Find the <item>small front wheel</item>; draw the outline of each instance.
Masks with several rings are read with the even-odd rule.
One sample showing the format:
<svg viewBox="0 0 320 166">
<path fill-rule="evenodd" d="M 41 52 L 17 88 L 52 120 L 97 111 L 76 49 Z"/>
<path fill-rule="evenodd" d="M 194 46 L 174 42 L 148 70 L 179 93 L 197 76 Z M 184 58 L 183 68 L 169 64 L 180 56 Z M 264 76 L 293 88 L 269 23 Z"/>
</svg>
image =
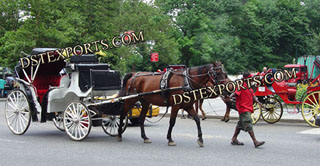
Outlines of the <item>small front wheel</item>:
<svg viewBox="0 0 320 166">
<path fill-rule="evenodd" d="M 261 108 L 259 104 L 255 103 L 254 103 L 253 107 L 254 111 L 251 115 L 252 120 L 252 124 L 256 124 L 259 120 L 261 116 Z"/>
<path fill-rule="evenodd" d="M 120 126 L 120 115 L 107 115 L 107 116 L 102 118 L 102 127 L 104 132 L 109 135 L 114 137 L 118 135 L 118 130 Z M 124 120 L 122 128 L 122 132 L 121 135 L 124 132 L 128 124 L 128 116 L 126 116 Z"/>
<path fill-rule="evenodd" d="M 283 113 L 283 108 L 281 102 L 276 98 L 272 96 L 269 96 L 264 104 L 264 108 L 262 110 L 262 118 L 267 122 L 271 124 L 278 122 L 281 118 Z"/>
<path fill-rule="evenodd" d="M 64 127 L 64 128 L 66 132 L 71 138 L 72 139 L 76 141 L 80 141 L 86 138 L 90 132 L 92 124 L 91 123 L 91 118 L 90 113 L 86 106 L 83 103 L 79 102 L 71 102 L 67 107 L 64 113 L 63 119 Z"/>
</svg>

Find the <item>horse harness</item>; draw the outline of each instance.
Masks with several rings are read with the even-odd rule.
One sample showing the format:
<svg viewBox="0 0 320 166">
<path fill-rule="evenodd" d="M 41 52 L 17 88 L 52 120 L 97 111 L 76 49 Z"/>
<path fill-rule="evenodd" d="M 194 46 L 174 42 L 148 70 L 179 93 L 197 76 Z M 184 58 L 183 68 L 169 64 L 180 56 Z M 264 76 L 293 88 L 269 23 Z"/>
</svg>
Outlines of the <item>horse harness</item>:
<svg viewBox="0 0 320 166">
<path fill-rule="evenodd" d="M 139 72 L 135 74 L 134 75 L 128 87 L 128 93 L 131 87 L 133 87 L 134 94 L 138 93 L 134 84 L 135 79 L 140 76 L 151 76 L 162 75 L 161 79 L 160 80 L 160 85 L 161 95 L 163 98 L 165 103 L 168 104 L 168 98 L 169 92 L 166 90 L 171 87 L 169 87 L 169 82 L 171 78 L 174 73 L 177 74 L 172 68 L 168 68 L 164 73 L 157 72 L 149 73 L 139 73 Z M 184 83 L 183 90 L 185 91 L 193 89 L 191 87 L 191 86 L 188 75 L 189 75 L 188 70 L 184 68 L 182 73 L 178 73 L 179 75 L 183 75 L 184 77 Z"/>
<path fill-rule="evenodd" d="M 136 88 L 134 84 L 135 79 L 140 76 L 149 76 L 162 75 L 161 79 L 160 80 L 160 85 L 161 95 L 164 100 L 164 104 L 168 105 L 169 91 L 166 90 L 169 88 L 169 84 L 170 80 L 173 74 L 180 75 L 184 76 L 184 83 L 183 90 L 185 91 L 189 91 L 194 90 L 194 88 L 191 83 L 193 77 L 197 77 L 205 75 L 209 75 L 209 79 L 211 79 L 214 84 L 218 83 L 219 82 L 217 79 L 216 75 L 216 71 L 217 69 L 221 69 L 221 67 L 216 67 L 210 66 L 210 68 L 207 73 L 200 74 L 202 70 L 199 69 L 197 75 L 190 75 L 189 71 L 191 70 L 188 68 L 182 68 L 182 72 L 175 70 L 171 68 L 167 68 L 167 70 L 163 73 L 158 72 L 148 73 L 135 73 L 128 87 L 128 93 L 132 85 L 134 93 L 135 95 L 137 92 Z"/>
</svg>

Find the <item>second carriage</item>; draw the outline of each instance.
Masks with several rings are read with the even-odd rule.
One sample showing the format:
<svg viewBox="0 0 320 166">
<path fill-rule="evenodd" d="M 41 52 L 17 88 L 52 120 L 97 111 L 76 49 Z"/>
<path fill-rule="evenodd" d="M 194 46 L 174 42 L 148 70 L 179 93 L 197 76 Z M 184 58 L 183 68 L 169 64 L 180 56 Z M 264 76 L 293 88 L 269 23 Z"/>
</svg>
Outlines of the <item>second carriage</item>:
<svg viewBox="0 0 320 166">
<path fill-rule="evenodd" d="M 281 118 L 283 114 L 283 106 L 281 100 L 286 104 L 291 104 L 300 111 L 304 120 L 311 126 L 315 127 L 319 127 L 318 120 L 320 120 L 320 83 L 319 85 L 320 79 L 320 75 L 318 75 L 312 82 L 308 83 L 307 91 L 303 93 L 299 99 L 296 98 L 297 87 L 287 83 L 286 81 L 279 82 L 275 81 L 271 84 L 264 83 L 262 86 L 256 88 L 255 94 L 259 100 L 264 106 L 264 108 L 258 110 L 253 116 L 255 123 L 259 120 L 260 116 L 268 123 L 274 123 L 278 122 Z M 320 58 L 317 57 L 312 67 L 320 67 Z M 275 74 L 275 71 L 272 72 Z M 274 76 L 277 77 L 277 75 Z M 272 80 L 269 81 L 272 82 Z"/>
</svg>

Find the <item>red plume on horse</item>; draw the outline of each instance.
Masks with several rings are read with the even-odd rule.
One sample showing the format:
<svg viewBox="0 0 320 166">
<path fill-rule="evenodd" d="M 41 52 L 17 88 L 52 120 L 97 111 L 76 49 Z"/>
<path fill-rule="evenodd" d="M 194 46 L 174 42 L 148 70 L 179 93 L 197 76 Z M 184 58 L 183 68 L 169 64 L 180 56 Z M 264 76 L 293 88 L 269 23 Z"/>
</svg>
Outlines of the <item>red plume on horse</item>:
<svg viewBox="0 0 320 166">
<path fill-rule="evenodd" d="M 195 100 L 191 98 L 191 101 L 187 103 L 184 102 L 175 106 L 172 95 L 182 95 L 186 91 L 188 91 L 205 87 L 209 80 L 214 86 L 222 77 L 217 74 L 216 70 L 222 69 L 221 63 L 217 62 L 213 62 L 215 63 L 196 67 L 166 71 L 166 73 L 161 73 L 143 72 L 131 73 L 127 74 L 123 80 L 123 86 L 119 94 L 120 96 L 124 96 L 132 94 L 149 92 L 161 89 L 163 88 L 163 84 L 167 83 L 165 86 L 166 89 L 173 87 L 184 87 L 184 89 L 179 90 L 165 91 L 161 93 L 154 94 L 128 99 L 124 101 L 124 111 L 120 117 L 120 126 L 122 126 L 123 121 L 124 117 L 128 114 L 128 112 L 134 105 L 137 101 L 141 101 L 142 109 L 139 120 L 141 131 L 141 137 L 143 138 L 145 143 L 151 143 L 151 140 L 146 136 L 144 128 L 144 123 L 147 112 L 150 104 L 161 106 L 172 106 L 171 112 L 168 133 L 167 132 L 168 145 L 172 146 L 176 145 L 171 136 L 171 133 L 176 121 L 177 114 L 179 109 L 183 109 L 187 111 L 194 119 L 196 123 L 198 132 L 198 138 L 197 142 L 202 148 L 203 144 L 202 132 L 199 118 L 193 107 Z M 119 127 L 118 136 L 118 140 L 121 141 L 122 135 L 122 127 Z"/>
</svg>

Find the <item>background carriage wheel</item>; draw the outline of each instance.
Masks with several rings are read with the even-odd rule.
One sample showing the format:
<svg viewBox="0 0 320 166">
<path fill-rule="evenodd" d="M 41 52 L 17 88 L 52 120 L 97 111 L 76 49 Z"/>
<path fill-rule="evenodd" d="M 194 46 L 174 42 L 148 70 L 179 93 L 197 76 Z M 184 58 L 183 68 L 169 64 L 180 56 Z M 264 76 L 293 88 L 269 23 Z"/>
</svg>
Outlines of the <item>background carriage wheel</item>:
<svg viewBox="0 0 320 166">
<path fill-rule="evenodd" d="M 90 132 L 92 124 L 91 123 L 91 118 L 90 113 L 86 106 L 83 103 L 79 102 L 73 102 L 69 104 L 64 112 L 63 121 L 64 127 L 66 132 L 73 140 L 80 141 L 86 138 Z"/>
<path fill-rule="evenodd" d="M 55 113 L 55 117 L 52 119 L 53 123 L 57 129 L 59 129 L 61 131 L 65 131 L 63 120 L 63 118 L 64 114 L 60 112 L 59 113 Z"/>
<path fill-rule="evenodd" d="M 252 124 L 256 124 L 259 120 L 261 116 L 261 108 L 259 104 L 255 103 L 254 103 L 253 107 L 254 111 L 251 115 L 252 120 Z"/>
<path fill-rule="evenodd" d="M 23 91 L 19 90 L 14 90 L 8 95 L 5 106 L 5 115 L 7 124 L 11 132 L 15 134 L 20 135 L 24 134 L 26 132 L 30 125 L 31 119 L 31 114 L 29 102 L 26 96 Z"/>
<path fill-rule="evenodd" d="M 315 119 L 320 113 L 319 108 L 320 110 L 320 92 L 313 92 L 309 94 L 308 94 L 304 99 L 301 106 L 301 112 L 304 119 L 309 125 L 315 127 L 320 127 L 315 124 Z"/>
<path fill-rule="evenodd" d="M 283 108 L 281 103 L 276 97 L 270 96 L 268 96 L 264 104 L 264 108 L 262 108 L 262 118 L 267 122 L 272 124 L 277 122 L 281 119 L 283 112 Z"/>
<path fill-rule="evenodd" d="M 102 127 L 104 132 L 109 135 L 114 137 L 118 135 L 118 129 L 120 125 L 120 115 L 107 115 L 107 116 L 102 118 Z M 122 127 L 122 133 L 124 132 L 128 124 L 128 116 L 126 116 L 124 120 L 124 125 Z"/>
</svg>

